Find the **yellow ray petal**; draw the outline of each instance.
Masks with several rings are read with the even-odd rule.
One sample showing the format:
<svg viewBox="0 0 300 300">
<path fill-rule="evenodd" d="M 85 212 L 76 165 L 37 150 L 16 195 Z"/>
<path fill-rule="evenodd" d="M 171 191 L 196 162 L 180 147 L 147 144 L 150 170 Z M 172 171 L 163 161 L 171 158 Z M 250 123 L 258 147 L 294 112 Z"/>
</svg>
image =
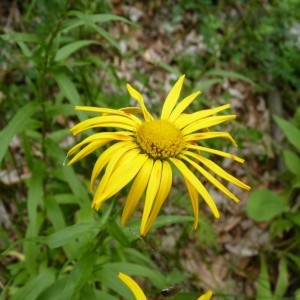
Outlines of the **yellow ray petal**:
<svg viewBox="0 0 300 300">
<path fill-rule="evenodd" d="M 107 165 L 105 169 L 105 172 L 100 181 L 94 198 L 101 199 L 103 196 L 105 190 L 109 190 L 106 187 L 113 174 L 118 168 L 118 166 L 123 164 L 126 160 L 138 155 L 139 153 L 139 149 L 138 149 L 135 144 L 134 146 L 125 145 L 121 148 L 120 148 L 111 155 Z"/>
<path fill-rule="evenodd" d="M 132 214 L 135 209 L 145 190 L 149 180 L 153 165 L 153 159 L 149 158 L 142 167 L 135 179 L 130 190 L 126 201 L 123 210 L 121 221 L 122 226 L 125 225 L 125 224 Z"/>
<path fill-rule="evenodd" d="M 215 163 L 211 161 L 211 160 L 204 157 L 195 153 L 188 151 L 184 152 L 184 154 L 185 154 L 192 157 L 196 159 L 219 176 L 232 183 L 244 189 L 249 190 L 251 189 L 251 187 L 245 184 L 224 170 Z"/>
<path fill-rule="evenodd" d="M 127 117 L 139 124 L 141 122 L 137 117 L 125 110 L 125 108 L 119 109 L 115 109 L 100 107 L 81 106 L 75 106 L 76 111 L 77 110 L 84 111 L 95 112 L 107 115 L 118 115 Z M 136 109 L 138 109 L 137 107 Z"/>
<path fill-rule="evenodd" d="M 131 290 L 134 295 L 136 299 L 137 300 L 147 300 L 147 299 L 144 293 L 137 283 L 130 277 L 129 276 L 125 274 L 120 272 L 118 275 L 119 279 L 122 280 L 123 283 L 127 285 L 127 287 Z"/>
<path fill-rule="evenodd" d="M 214 154 L 224 157 L 229 158 L 241 163 L 244 163 L 245 160 L 232 154 L 217 150 L 209 148 L 196 145 L 192 144 L 187 144 L 187 148 L 189 149 L 193 149 L 197 150 Z"/>
<path fill-rule="evenodd" d="M 141 235 L 145 236 L 147 234 L 156 218 L 160 210 L 170 191 L 172 184 L 172 170 L 170 165 L 169 162 L 168 162 L 164 160 L 162 163 L 162 167 L 161 182 L 157 193 L 155 202 L 153 208 L 144 228 L 142 229 L 141 227 Z"/>
<path fill-rule="evenodd" d="M 97 127 L 115 127 L 125 129 L 130 131 L 134 131 L 138 126 L 136 122 L 129 118 L 124 116 L 99 116 L 101 117 L 96 117 L 85 120 L 72 127 L 70 131 L 71 131 L 73 135 L 75 135 L 85 130 Z"/>
<path fill-rule="evenodd" d="M 141 106 L 143 113 L 145 121 L 150 121 L 154 119 L 148 111 L 145 105 L 143 97 L 140 93 L 129 84 L 127 82 L 126 87 L 127 89 L 132 98 L 136 100 Z"/>
<path fill-rule="evenodd" d="M 105 166 L 106 164 L 110 163 L 110 167 L 109 168 L 110 172 L 108 171 L 105 172 L 107 181 L 115 165 L 119 159 L 119 157 L 129 150 L 137 148 L 136 144 L 132 142 L 120 142 L 113 145 L 103 152 L 97 160 L 95 164 L 92 172 L 90 186 L 90 190 L 93 191 L 93 189 L 95 181 L 99 174 Z"/>
<path fill-rule="evenodd" d="M 229 133 L 225 132 L 203 132 L 199 133 L 191 134 L 185 136 L 184 139 L 187 141 L 196 141 L 205 139 L 209 139 L 219 137 L 228 139 L 236 148 L 237 146 L 237 145 L 235 141 Z"/>
<path fill-rule="evenodd" d="M 227 104 L 222 106 L 210 109 L 203 110 L 190 114 L 182 114 L 174 121 L 176 126 L 181 129 L 182 128 L 183 128 L 191 123 L 196 122 L 204 118 L 206 118 L 215 114 L 226 109 L 230 108 L 230 104 Z"/>
<path fill-rule="evenodd" d="M 193 132 L 206 128 L 208 128 L 232 119 L 236 118 L 236 115 L 228 115 L 224 116 L 218 116 L 208 117 L 192 123 L 181 130 L 183 135 L 187 135 L 192 133 Z"/>
<path fill-rule="evenodd" d="M 100 200 L 102 195 L 103 196 L 104 191 L 106 188 L 106 186 L 111 177 L 112 173 L 116 170 L 119 163 L 129 152 L 134 153 L 138 152 L 138 150 L 134 148 L 132 149 L 128 149 L 125 144 L 124 147 L 118 149 L 118 151 L 115 151 L 113 156 L 111 156 L 106 167 L 104 174 L 101 178 L 95 194 L 94 199 L 99 199 L 99 195 L 101 195 Z M 130 152 L 133 151 L 135 152 Z"/>
<path fill-rule="evenodd" d="M 210 300 L 210 299 L 212 295 L 212 291 L 209 291 L 207 292 L 198 298 L 196 299 L 199 300 Z"/>
<path fill-rule="evenodd" d="M 198 91 L 191 94 L 182 100 L 174 109 L 171 113 L 169 119 L 167 119 L 171 122 L 174 122 L 179 116 L 194 100 L 194 99 L 202 92 Z"/>
<path fill-rule="evenodd" d="M 170 159 L 180 172 L 181 172 L 182 176 L 194 186 L 207 204 L 209 206 L 213 213 L 216 218 L 219 218 L 219 212 L 215 203 L 208 192 L 203 185 L 199 180 L 188 168 L 182 161 L 174 158 L 170 158 Z"/>
<path fill-rule="evenodd" d="M 147 192 L 146 190 L 145 204 L 144 206 L 140 230 L 141 234 L 144 230 L 150 214 L 156 195 L 161 181 L 162 169 L 162 163 L 160 160 L 156 160 L 154 163 L 148 183 Z"/>
<path fill-rule="evenodd" d="M 97 208 L 97 203 L 103 202 L 108 199 L 114 195 L 118 192 L 134 178 L 148 158 L 148 156 L 144 154 L 138 154 L 139 150 L 134 149 L 125 153 L 120 159 L 117 163 L 117 167 L 115 167 L 113 171 L 107 181 L 107 182 L 104 181 L 104 177 L 106 180 L 105 174 L 100 182 L 95 195 L 93 202 L 93 206 Z"/>
<path fill-rule="evenodd" d="M 180 94 L 182 88 L 185 75 L 181 75 L 177 81 L 171 89 L 166 98 L 163 106 L 161 115 L 161 119 L 164 120 L 168 119 L 171 113 L 175 106 Z"/>
<path fill-rule="evenodd" d="M 132 132 L 124 131 L 120 131 L 116 132 L 104 132 L 93 134 L 90 136 L 84 139 L 84 140 L 77 144 L 68 151 L 67 155 L 69 156 L 76 152 L 76 151 L 84 145 L 88 143 L 90 143 L 96 141 L 100 142 L 100 140 L 105 139 L 105 141 L 103 145 L 108 141 L 113 140 L 131 140 L 131 136 L 134 134 Z"/>
<path fill-rule="evenodd" d="M 193 226 L 195 230 L 198 226 L 199 212 L 199 194 L 197 190 L 189 181 L 184 178 L 185 183 L 189 193 L 190 199 L 192 205 L 194 217 L 194 222 Z"/>
<path fill-rule="evenodd" d="M 72 158 L 68 164 L 69 165 L 70 165 L 85 157 L 86 156 L 100 148 L 107 143 L 111 141 L 110 139 L 105 139 L 101 141 L 95 141 L 91 143 L 85 147 L 80 151 Z"/>
<path fill-rule="evenodd" d="M 208 172 L 196 163 L 190 159 L 183 155 L 180 155 L 180 159 L 181 158 L 188 162 L 195 168 L 209 181 L 222 192 L 227 196 L 233 200 L 238 203 L 239 201 L 239 199 L 233 194 L 222 184 L 216 179 Z"/>
</svg>

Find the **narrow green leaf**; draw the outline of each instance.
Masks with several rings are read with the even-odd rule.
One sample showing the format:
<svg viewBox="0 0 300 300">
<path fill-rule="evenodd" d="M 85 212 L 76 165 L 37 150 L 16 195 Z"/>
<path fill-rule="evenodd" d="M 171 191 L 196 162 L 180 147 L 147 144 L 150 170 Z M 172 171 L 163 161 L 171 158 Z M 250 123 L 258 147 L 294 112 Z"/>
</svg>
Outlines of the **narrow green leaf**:
<svg viewBox="0 0 300 300">
<path fill-rule="evenodd" d="M 207 79 L 209 80 L 204 80 L 200 82 L 194 90 L 197 91 L 204 91 L 217 84 L 219 84 L 223 82 L 223 79 Z"/>
<path fill-rule="evenodd" d="M 55 72 L 54 77 L 59 86 L 61 90 L 65 96 L 69 101 L 71 103 L 75 106 L 76 105 L 82 105 L 80 97 L 78 92 L 74 84 L 66 74 L 62 73 L 56 73 Z"/>
<path fill-rule="evenodd" d="M 138 249 L 136 249 L 132 247 L 127 247 L 129 248 L 124 248 L 123 247 L 122 252 L 128 261 L 130 261 L 134 263 L 137 263 L 141 265 L 146 265 L 149 267 L 156 268 L 155 262 L 144 252 L 142 252 Z"/>
<path fill-rule="evenodd" d="M 287 213 L 287 218 L 290 220 L 300 228 L 300 211 L 295 211 L 297 212 L 292 212 L 288 214 Z"/>
<path fill-rule="evenodd" d="M 292 188 L 292 189 L 296 189 L 300 188 L 300 178 L 298 178 L 294 183 L 293 181 Z"/>
<path fill-rule="evenodd" d="M 47 115 L 50 117 L 52 117 L 60 115 L 65 116 L 69 116 L 76 115 L 76 112 L 74 108 L 74 105 L 70 104 L 59 104 L 55 105 L 49 104 L 46 109 L 47 109 Z"/>
<path fill-rule="evenodd" d="M 78 200 L 77 200 L 75 195 L 71 194 L 57 194 L 55 195 L 54 196 L 55 202 L 58 204 L 78 204 Z"/>
<path fill-rule="evenodd" d="M 115 205 L 115 201 L 105 201 L 108 203 L 103 203 L 103 206 L 101 218 L 100 217 L 99 224 L 101 226 L 106 226 L 106 224 L 111 217 L 113 212 L 114 212 Z"/>
<path fill-rule="evenodd" d="M 91 14 L 89 15 L 85 15 L 89 20 L 95 23 L 103 23 L 115 21 L 118 21 L 130 24 L 134 24 L 132 22 L 125 18 L 117 15 L 111 14 Z M 75 11 L 71 12 L 70 13 L 71 16 L 74 13 L 75 17 L 77 15 L 79 18 L 79 14 L 77 14 L 82 12 L 74 12 Z"/>
<path fill-rule="evenodd" d="M 47 196 L 45 200 L 45 206 L 48 218 L 52 224 L 53 227 L 56 232 L 66 227 L 66 224 L 63 213 L 61 210 L 60 206 L 59 206 L 55 196 Z M 68 243 L 63 246 L 63 248 L 68 258 L 72 257 L 72 243 Z"/>
<path fill-rule="evenodd" d="M 9 299 L 9 291 L 10 287 L 9 284 L 5 284 L 7 285 L 4 285 L 1 291 L 0 296 L 0 300 L 5 300 Z"/>
<path fill-rule="evenodd" d="M 18 42 L 18 44 L 22 52 L 25 57 L 32 57 L 33 53 L 32 52 L 29 48 L 26 43 L 22 42 Z"/>
<path fill-rule="evenodd" d="M 85 24 L 84 25 L 91 28 L 97 32 L 103 37 L 111 44 L 118 49 L 119 52 L 121 52 L 120 46 L 119 45 L 111 35 L 104 29 L 98 25 L 96 24 L 96 20 L 92 17 L 89 15 L 87 15 L 77 11 L 76 11 L 72 13 Z"/>
<path fill-rule="evenodd" d="M 46 173 L 46 168 L 44 162 L 40 160 L 35 162 L 31 178 L 29 182 L 28 196 L 27 203 L 27 210 L 29 222 L 26 232 L 26 238 L 30 238 L 38 236 L 38 232 L 40 226 L 38 222 L 38 212 L 39 206 L 43 206 L 43 196 L 44 188 L 43 184 Z M 25 261 L 28 272 L 32 275 L 37 273 L 37 267 L 38 255 L 39 251 L 38 246 L 35 242 L 24 242 L 24 247 Z"/>
<path fill-rule="evenodd" d="M 259 277 L 257 283 L 258 284 L 256 296 L 256 300 L 274 299 L 271 290 L 271 286 L 267 268 L 267 265 L 264 257 L 262 255 L 260 258 L 260 272 Z"/>
<path fill-rule="evenodd" d="M 77 11 L 71 11 L 68 13 L 70 16 L 74 16 L 78 19 L 75 19 L 69 20 L 65 22 L 61 31 L 61 32 L 65 32 L 73 29 L 80 26 L 84 25 L 85 23 L 81 18 L 83 15 L 92 22 L 95 23 L 104 23 L 114 21 L 118 21 L 123 22 L 129 24 L 133 24 L 132 22 L 125 18 L 112 14 L 97 14 L 85 15 L 81 12 Z"/>
<path fill-rule="evenodd" d="M 88 252 L 84 253 L 80 259 L 79 259 L 71 273 L 69 279 L 69 283 L 74 285 L 74 287 L 72 290 L 72 297 L 70 298 L 74 299 L 79 293 L 83 285 L 89 280 L 90 280 L 90 276 L 97 258 L 97 253 L 93 253 L 89 248 Z"/>
<path fill-rule="evenodd" d="M 300 153 L 300 130 L 290 122 L 285 120 L 284 119 L 277 116 L 274 116 L 274 120 L 275 120 L 277 124 L 283 132 L 288 140 L 292 145 L 296 147 L 296 148 Z"/>
<path fill-rule="evenodd" d="M 43 293 L 39 296 L 38 300 L 46 300 L 71 299 L 72 295 L 72 289 L 75 287 L 72 281 L 72 277 L 69 275 L 65 275 L 65 277 L 60 278 L 56 280 L 54 284 L 51 286 Z M 84 299 L 91 300 L 98 300 L 102 299 L 107 300 L 119 300 L 120 298 L 112 295 L 107 292 L 97 289 L 91 284 L 87 285 L 84 285 L 78 294 L 72 298 L 78 300 Z M 88 281 L 93 282 L 92 281 L 93 278 Z M 101 287 L 103 284 L 101 281 Z"/>
<path fill-rule="evenodd" d="M 114 220 L 107 222 L 107 229 L 110 235 L 114 238 L 122 245 L 125 247 L 131 246 L 130 245 L 130 243 L 127 237 L 122 230 L 115 220 Z"/>
<path fill-rule="evenodd" d="M 182 222 L 191 222 L 195 221 L 193 216 L 175 215 L 161 215 L 163 216 L 158 216 L 155 221 L 150 230 L 151 231 L 167 225 L 174 224 Z M 124 228 L 125 233 L 126 231 L 127 238 L 131 241 L 136 239 L 139 235 L 140 226 L 140 222 L 139 220 L 135 220 L 133 221 L 129 221 Z M 129 230 L 125 229 L 129 227 Z"/>
<path fill-rule="evenodd" d="M 293 119 L 298 126 L 299 128 L 300 126 L 300 106 L 297 107 L 299 108 L 297 108 L 295 113 Z"/>
<path fill-rule="evenodd" d="M 297 266 L 298 271 L 300 268 L 300 259 L 299 255 L 296 254 L 296 255 L 289 252 L 286 252 L 286 255 L 287 257 L 296 268 Z"/>
<path fill-rule="evenodd" d="M 282 257 L 279 262 L 278 271 L 278 277 L 275 289 L 275 296 L 279 299 L 283 298 L 289 286 L 289 275 L 286 258 Z"/>
<path fill-rule="evenodd" d="M 97 258 L 97 254 L 95 253 L 89 248 L 89 250 L 81 255 L 69 274 L 65 275 L 57 280 L 55 283 L 46 290 L 44 292 L 39 298 L 39 300 L 47 300 L 66 299 L 70 300 L 81 299 L 87 299 L 80 297 L 80 291 L 81 289 L 87 281 L 90 281 L 91 275 L 95 262 Z"/>
<path fill-rule="evenodd" d="M 63 129 L 59 129 L 55 131 L 54 131 L 48 135 L 48 138 L 53 140 L 54 142 L 59 143 L 59 142 L 64 140 L 68 135 L 69 137 L 70 132 L 71 131 L 67 128 Z M 52 153 L 52 156 L 55 156 L 55 153 Z"/>
<path fill-rule="evenodd" d="M 68 275 L 64 274 L 64 277 L 57 278 L 53 284 L 43 291 L 39 297 L 38 300 L 49 300 L 66 299 L 70 299 L 70 296 L 72 292 L 71 290 L 73 287 L 72 283 L 71 285 L 67 285 L 68 283 Z"/>
<path fill-rule="evenodd" d="M 43 181 L 46 175 L 46 168 L 45 163 L 41 160 L 37 160 L 34 165 L 32 172 L 31 178 L 29 182 L 28 196 L 27 203 L 27 210 L 29 221 L 30 222 L 29 227 L 32 227 L 33 233 L 32 231 L 33 236 L 37 234 L 36 222 L 38 205 L 43 204 L 43 190 L 44 186 L 43 185 Z"/>
<path fill-rule="evenodd" d="M 85 205 L 86 201 L 90 201 L 90 197 L 86 187 L 82 184 L 76 175 L 72 166 L 63 166 L 55 172 L 56 177 L 59 178 L 68 184 L 72 192 L 76 198 L 77 202 L 80 206 Z"/>
<path fill-rule="evenodd" d="M 99 227 L 93 223 L 78 223 L 80 224 L 75 224 L 68 227 L 66 227 L 54 233 L 47 237 L 45 241 L 50 248 L 55 248 L 63 246 L 81 236 L 88 233 L 92 233 L 96 234 L 99 229 Z"/>
<path fill-rule="evenodd" d="M 300 160 L 299 156 L 298 156 L 293 152 L 289 150 L 284 150 L 283 153 L 284 161 L 286 165 L 289 170 L 290 171 L 295 175 L 300 177 Z"/>
<path fill-rule="evenodd" d="M 82 298 L 80 299 L 98 300 L 98 299 L 113 300 L 120 300 L 120 298 L 115 296 L 113 296 L 108 292 L 97 290 L 92 287 L 88 286 L 87 286 L 83 288 L 80 295 Z"/>
<path fill-rule="evenodd" d="M 121 49 L 119 44 L 106 30 L 101 27 L 99 27 L 96 25 L 92 25 L 91 27 L 97 32 L 112 45 L 120 52 L 121 52 Z"/>
<path fill-rule="evenodd" d="M 37 36 L 33 34 L 25 33 L 10 33 L 6 34 L 0 35 L 0 39 L 1 38 L 6 41 L 24 42 L 29 42 L 38 44 L 42 44 L 42 40 Z"/>
<path fill-rule="evenodd" d="M 66 223 L 64 217 L 64 216 L 58 203 L 56 195 L 55 196 L 47 197 L 45 200 L 45 204 L 48 218 L 49 218 L 56 233 L 66 228 Z M 65 253 L 68 258 L 71 259 L 73 258 L 77 250 L 78 247 L 79 249 L 79 244 L 83 244 L 86 242 L 83 240 L 85 237 L 87 242 L 91 237 L 90 233 L 83 236 L 80 236 L 79 234 L 80 240 L 76 238 L 72 238 L 63 245 L 62 246 Z M 46 237 L 46 243 L 50 242 L 49 241 L 49 237 Z M 91 207 L 90 210 L 92 210 Z"/>
<path fill-rule="evenodd" d="M 79 40 L 66 45 L 59 49 L 58 49 L 55 57 L 55 61 L 59 61 L 64 60 L 77 51 L 82 48 L 89 45 L 94 44 L 99 44 L 99 42 L 92 40 Z"/>
<path fill-rule="evenodd" d="M 119 294 L 123 299 L 130 300 L 137 300 L 133 295 L 131 291 L 128 288 L 118 277 L 118 274 L 121 270 L 123 273 L 122 269 L 114 270 L 105 267 L 105 268 L 98 270 L 93 273 L 93 276 L 94 280 L 100 281 L 101 283 L 105 288 L 105 289 L 109 288 Z"/>
<path fill-rule="evenodd" d="M 1 143 L 0 152 L 0 164 L 6 152 L 12 138 L 17 134 L 21 132 L 27 128 L 24 126 L 35 112 L 38 105 L 34 102 L 30 102 L 22 107 L 18 111 L 14 116 L 9 122 L 7 126 L 0 132 L 0 139 Z"/>
<path fill-rule="evenodd" d="M 148 277 L 151 282 L 153 285 L 159 289 L 163 288 L 167 283 L 166 280 L 165 276 L 158 270 L 156 270 L 150 267 L 149 268 L 138 264 L 129 263 L 125 262 L 118 262 L 114 263 L 108 263 L 103 266 L 103 270 L 111 270 L 117 272 L 115 273 L 122 272 L 129 275 Z"/>
<path fill-rule="evenodd" d="M 297 289 L 295 293 L 295 300 L 300 300 L 300 289 Z"/>
<path fill-rule="evenodd" d="M 258 222 L 271 220 L 274 217 L 286 211 L 288 211 L 289 207 L 287 203 L 287 199 L 277 194 L 266 189 L 261 189 L 255 191 L 251 193 L 246 206 L 246 211 L 249 217 Z"/>
<path fill-rule="evenodd" d="M 159 59 L 160 60 L 155 61 L 156 64 L 160 67 L 165 70 L 169 73 L 171 74 L 175 74 L 178 77 L 180 77 L 181 74 L 179 70 L 167 63 L 166 63 Z"/>
<path fill-rule="evenodd" d="M 82 184 L 80 180 L 76 175 L 72 166 L 67 166 L 66 163 L 67 163 L 66 158 L 66 154 L 57 143 L 50 138 L 46 140 L 46 144 L 50 154 L 54 154 L 53 159 L 57 160 L 57 167 L 55 171 L 54 169 L 53 176 L 56 178 L 68 184 L 74 197 L 73 199 L 76 199 L 78 204 L 81 206 L 86 206 L 90 198 L 87 188 Z"/>
<path fill-rule="evenodd" d="M 234 78 L 242 80 L 253 85 L 255 85 L 255 83 L 249 78 L 239 73 L 232 71 L 224 70 L 214 69 L 205 73 L 206 76 L 219 76 L 225 78 Z"/>
<path fill-rule="evenodd" d="M 20 289 L 17 293 L 13 295 L 12 300 L 33 300 L 38 298 L 38 297 L 42 292 L 44 290 L 52 284 L 53 284 L 55 280 L 55 276 L 53 271 L 49 269 L 45 269 L 41 271 L 41 272 L 28 282 L 27 282 L 25 286 Z"/>
<path fill-rule="evenodd" d="M 49 196 L 45 198 L 45 206 L 48 218 L 51 222 L 55 230 L 57 231 L 65 227 L 66 227 L 66 222 L 65 224 L 64 216 L 57 202 L 56 201 L 54 196 Z"/>
<path fill-rule="evenodd" d="M 169 216 L 171 215 L 163 215 L 157 217 L 153 225 L 153 228 L 159 228 L 168 225 L 176 223 L 185 222 L 190 222 L 194 221 L 194 217 L 193 216 L 175 215 Z"/>
</svg>

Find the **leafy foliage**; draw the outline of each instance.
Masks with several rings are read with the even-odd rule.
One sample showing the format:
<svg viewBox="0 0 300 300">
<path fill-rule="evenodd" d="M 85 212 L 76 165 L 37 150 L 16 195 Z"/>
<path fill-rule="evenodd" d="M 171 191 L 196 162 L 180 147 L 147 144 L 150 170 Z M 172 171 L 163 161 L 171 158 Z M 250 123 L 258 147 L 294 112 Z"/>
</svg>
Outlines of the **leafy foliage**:
<svg viewBox="0 0 300 300">
<path fill-rule="evenodd" d="M 131 222 L 125 229 L 119 226 L 120 208 L 116 200 L 105 204 L 99 213 L 90 209 L 91 196 L 86 188 L 91 166 L 89 158 L 73 167 L 65 167 L 66 151 L 75 141 L 69 137 L 69 127 L 78 120 L 83 120 L 85 115 L 74 111 L 74 105 L 82 105 L 119 107 L 128 105 L 129 97 L 122 92 L 125 80 L 120 77 L 113 61 L 116 57 L 122 61 L 140 56 L 140 49 L 124 51 L 119 40 L 131 38 L 126 34 L 127 28 L 139 28 L 135 23 L 111 11 L 113 4 L 108 1 L 44 1 L 14 1 L 20 9 L 20 20 L 12 26 L 2 26 L 0 38 L 0 129 L 0 154 L 1 176 L 14 183 L 0 183 L 1 201 L 13 220 L 13 224 L 6 224 L 1 214 L 0 241 L 1 252 L 0 273 L 1 299 L 118 299 L 122 297 L 132 299 L 131 293 L 117 278 L 118 271 L 145 278 L 152 284 L 143 282 L 147 292 L 155 298 L 163 288 L 177 284 L 192 287 L 195 278 L 185 271 L 179 257 L 187 240 L 191 240 L 197 245 L 192 252 L 198 254 L 199 250 L 217 246 L 217 235 L 208 218 L 201 216 L 199 232 L 190 236 L 192 217 L 182 215 L 180 209 L 175 216 L 164 215 L 158 218 L 154 227 L 159 237 L 143 239 L 138 235 L 138 222 Z M 293 280 L 300 272 L 299 246 L 300 224 L 299 201 L 300 178 L 299 35 L 295 34 L 299 18 L 298 1 L 195 1 L 166 1 L 167 13 L 159 30 L 176 36 L 169 49 L 185 39 L 183 28 L 203 37 L 201 41 L 195 40 L 191 46 L 202 44 L 203 48 L 174 55 L 167 63 L 161 60 L 148 73 L 162 70 L 177 75 L 185 72 L 190 81 L 189 88 L 207 91 L 222 90 L 225 82 L 242 82 L 263 97 L 275 88 L 282 98 L 286 115 L 295 114 L 292 120 L 274 115 L 274 120 L 286 138 L 286 143 L 273 146 L 277 151 L 276 159 L 282 157 L 286 168 L 274 185 L 263 184 L 263 188 L 256 188 L 261 179 L 250 173 L 246 175 L 255 188 L 248 201 L 246 211 L 251 219 L 268 225 L 272 235 L 270 241 L 274 250 L 261 249 L 256 295 L 256 299 L 281 299 L 286 296 L 294 296 L 299 299 L 300 292 Z M 240 143 L 245 149 L 249 141 L 257 145 L 261 144 L 268 133 L 240 124 L 238 119 L 234 131 L 242 137 Z M 168 243 L 168 228 L 180 236 L 174 243 L 174 253 L 161 253 L 159 243 Z M 139 69 L 131 71 L 146 87 L 151 77 Z M 177 186 L 174 201 L 184 208 L 186 199 Z M 124 24 L 121 38 L 114 35 L 113 27 L 117 24 Z M 197 294 L 193 292 L 176 295 L 172 299 L 190 299 Z M 200 101 L 201 106 L 212 105 L 204 96 Z M 153 10 L 165 9 L 155 1 Z M 201 257 L 205 262 L 207 250 L 203 250 Z M 231 298 L 220 291 L 219 298 Z M 271 267 L 275 260 L 276 278 Z M 0 8 L 5 7 L 9 1 L 2 1 Z M 266 154 L 262 159 L 267 164 L 269 159 Z M 143 2 L 129 3 L 138 7 Z M 236 276 L 242 273 L 238 269 Z"/>
</svg>

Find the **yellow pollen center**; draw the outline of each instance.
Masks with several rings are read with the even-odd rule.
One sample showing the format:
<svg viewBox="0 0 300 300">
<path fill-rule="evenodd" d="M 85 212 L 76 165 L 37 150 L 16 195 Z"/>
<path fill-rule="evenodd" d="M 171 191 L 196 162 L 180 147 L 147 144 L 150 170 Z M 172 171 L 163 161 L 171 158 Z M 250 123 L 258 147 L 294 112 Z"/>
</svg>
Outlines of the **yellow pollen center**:
<svg viewBox="0 0 300 300">
<path fill-rule="evenodd" d="M 145 122 L 141 124 L 136 133 L 136 140 L 145 153 L 155 159 L 160 158 L 164 158 L 173 157 L 179 154 L 185 144 L 183 137 L 183 135 L 180 130 L 176 128 L 173 124 L 168 121 L 162 120 L 152 120 L 154 121 Z"/>
</svg>

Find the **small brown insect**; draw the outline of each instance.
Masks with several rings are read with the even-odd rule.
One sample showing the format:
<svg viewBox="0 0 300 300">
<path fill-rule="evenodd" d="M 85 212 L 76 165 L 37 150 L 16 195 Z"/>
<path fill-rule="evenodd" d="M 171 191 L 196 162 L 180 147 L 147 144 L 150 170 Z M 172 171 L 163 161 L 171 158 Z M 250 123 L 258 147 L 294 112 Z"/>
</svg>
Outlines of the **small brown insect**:
<svg viewBox="0 0 300 300">
<path fill-rule="evenodd" d="M 164 297 L 168 297 L 176 294 L 181 291 L 182 287 L 178 285 L 175 285 L 171 286 L 162 290 L 161 293 Z"/>
</svg>

